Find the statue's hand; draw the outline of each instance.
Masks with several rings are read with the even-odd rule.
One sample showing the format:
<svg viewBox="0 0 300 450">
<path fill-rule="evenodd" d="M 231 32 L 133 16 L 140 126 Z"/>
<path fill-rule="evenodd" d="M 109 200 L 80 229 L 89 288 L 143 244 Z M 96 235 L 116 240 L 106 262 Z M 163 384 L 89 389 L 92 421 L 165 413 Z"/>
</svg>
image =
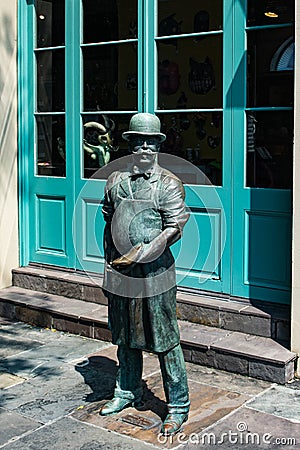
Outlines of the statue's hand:
<svg viewBox="0 0 300 450">
<path fill-rule="evenodd" d="M 116 259 L 111 262 L 111 266 L 114 268 L 118 268 L 127 267 L 137 261 L 139 255 L 142 248 L 142 244 L 139 244 L 131 249 L 129 252 Z"/>
</svg>

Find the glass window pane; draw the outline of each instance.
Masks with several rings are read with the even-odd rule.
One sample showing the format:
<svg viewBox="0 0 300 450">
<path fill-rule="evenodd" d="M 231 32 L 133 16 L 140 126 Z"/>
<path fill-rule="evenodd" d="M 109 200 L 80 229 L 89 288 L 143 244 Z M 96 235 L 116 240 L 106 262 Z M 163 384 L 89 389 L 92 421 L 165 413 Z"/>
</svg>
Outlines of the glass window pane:
<svg viewBox="0 0 300 450">
<path fill-rule="evenodd" d="M 36 117 L 37 135 L 38 139 L 37 146 L 37 175 L 54 176 L 59 176 L 61 177 L 66 175 L 65 148 L 65 117 L 61 115 L 56 115 L 54 116 L 40 116 Z"/>
<path fill-rule="evenodd" d="M 264 112 L 248 112 L 247 117 L 247 187 L 272 188 L 283 189 L 292 187 L 293 136 L 293 111 L 266 111 Z"/>
<path fill-rule="evenodd" d="M 83 48 L 84 76 L 84 110 L 88 111 L 103 110 L 101 111 L 118 110 L 137 110 L 137 53 L 136 44 L 129 44 L 95 46 L 91 47 Z"/>
<path fill-rule="evenodd" d="M 35 0 L 37 36 L 37 47 L 50 47 L 64 45 L 65 41 L 65 0 Z"/>
<path fill-rule="evenodd" d="M 168 153 L 185 159 L 202 171 L 205 176 L 200 184 L 206 184 L 211 183 L 218 186 L 222 185 L 222 177 L 223 153 L 222 149 L 223 119 L 222 112 L 192 113 L 182 113 L 173 114 L 159 114 L 162 126 L 162 131 L 167 136 L 166 140 L 161 146 L 161 153 Z"/>
<path fill-rule="evenodd" d="M 117 0 L 82 0 L 83 10 L 83 43 L 92 43 L 137 38 L 137 0 L 129 0 L 125 1 Z"/>
<path fill-rule="evenodd" d="M 64 111 L 65 109 L 65 63 L 64 59 L 65 53 L 63 49 L 59 50 L 49 50 L 36 52 L 37 72 L 37 112 Z"/>
<path fill-rule="evenodd" d="M 82 114 L 83 130 L 83 147 L 82 145 L 84 168 L 84 178 L 97 177 L 99 169 L 111 162 L 121 157 L 129 155 L 128 148 L 128 144 L 122 137 L 122 133 L 128 130 L 129 122 L 132 114 L 111 114 L 107 115 L 98 113 L 100 114 Z M 101 171 L 99 173 L 101 178 Z"/>
<path fill-rule="evenodd" d="M 273 106 L 293 106 L 294 76 L 294 44 L 293 31 L 290 26 L 285 28 L 248 31 L 248 107 Z"/>
<path fill-rule="evenodd" d="M 284 23 L 290 23 L 294 21 L 294 10 L 295 0 L 248 0 L 248 13 L 247 24 L 248 26 L 269 25 Z"/>
<path fill-rule="evenodd" d="M 216 35 L 214 36 L 207 36 L 202 40 L 198 42 L 191 38 L 174 39 L 158 42 L 158 109 L 164 109 L 187 108 L 222 108 L 223 104 L 222 67 L 222 35 Z"/>
<path fill-rule="evenodd" d="M 162 36 L 175 35 L 183 33 L 196 33 L 205 32 L 213 30 L 219 30 L 223 28 L 223 0 L 187 0 L 184 2 L 175 2 L 172 0 L 158 0 L 158 36 Z"/>
<path fill-rule="evenodd" d="M 187 182 L 198 184 L 207 184 L 222 185 L 222 113 L 217 111 L 212 113 L 190 113 L 164 114 L 158 115 L 161 121 L 162 131 L 167 137 L 166 141 L 162 144 L 160 153 L 171 154 L 186 160 L 198 169 L 185 174 L 180 170 L 180 176 Z M 82 118 L 83 124 L 83 150 L 84 174 L 85 178 L 95 177 L 104 178 L 103 166 L 121 157 L 130 155 L 127 142 L 122 137 L 122 133 L 128 129 L 131 114 L 84 114 Z M 175 173 L 178 168 L 174 167 Z M 173 167 L 168 167 L 171 171 Z"/>
</svg>

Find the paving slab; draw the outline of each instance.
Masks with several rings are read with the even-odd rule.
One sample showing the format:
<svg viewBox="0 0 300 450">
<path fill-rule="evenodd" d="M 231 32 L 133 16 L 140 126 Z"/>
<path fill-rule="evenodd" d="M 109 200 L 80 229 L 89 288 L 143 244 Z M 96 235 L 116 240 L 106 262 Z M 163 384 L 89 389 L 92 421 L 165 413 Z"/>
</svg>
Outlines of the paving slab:
<svg viewBox="0 0 300 450">
<path fill-rule="evenodd" d="M 286 383 L 285 387 L 288 388 L 298 390 L 300 390 L 300 379 L 298 378 L 294 378 L 294 379 L 287 383 Z"/>
<path fill-rule="evenodd" d="M 35 420 L 30 419 L 23 416 L 14 412 L 12 412 L 0 407 L 0 421 L 1 425 L 0 432 L 0 446 L 7 442 L 11 439 L 38 428 L 41 426 L 41 423 Z"/>
<path fill-rule="evenodd" d="M 94 402 L 76 410 L 72 415 L 75 418 L 82 421 L 120 434 L 129 436 L 144 442 L 164 448 L 166 445 L 159 443 L 159 437 L 161 425 L 167 413 L 166 403 L 165 399 L 160 371 L 151 374 L 145 375 L 143 379 L 143 383 L 144 395 L 143 393 L 144 406 L 138 409 L 130 407 L 115 415 L 104 417 L 99 415 L 100 410 L 105 401 Z M 184 432 L 189 434 L 194 433 L 198 433 L 204 428 L 212 424 L 243 404 L 250 398 L 248 395 L 217 388 L 194 381 L 189 380 L 189 385 L 191 404 L 191 408 L 188 422 L 184 426 Z M 155 362 L 150 359 L 145 361 L 146 365 L 146 371 Z M 171 444 L 167 448 L 172 448 L 175 446 Z"/>
<path fill-rule="evenodd" d="M 33 348 L 39 347 L 44 344 L 41 342 L 35 341 L 31 339 L 23 339 L 25 338 L 20 339 L 12 336 L 7 337 L 2 335 L 0 341 L 0 360 L 9 356 L 29 350 Z"/>
<path fill-rule="evenodd" d="M 98 368 L 95 368 L 93 372 L 89 371 L 88 378 L 71 364 L 64 363 L 51 371 L 47 371 L 37 377 L 29 379 L 26 383 L 4 391 L 1 400 L 1 405 L 8 409 L 13 410 L 34 419 L 37 419 L 44 423 L 48 422 L 64 415 L 68 414 L 78 407 L 87 404 L 93 396 L 97 398 L 104 398 L 108 395 L 112 395 L 115 377 L 111 367 L 109 369 L 112 374 L 110 374 L 111 382 L 104 376 Z"/>
<path fill-rule="evenodd" d="M 91 354 L 87 356 L 87 360 L 92 364 L 101 366 L 101 361 L 105 358 L 110 359 L 116 365 L 118 364 L 117 355 L 117 346 L 111 345 L 103 349 L 101 349 L 97 352 Z M 160 368 L 158 358 L 155 354 L 147 352 L 143 352 L 143 375 L 144 377 L 156 372 L 160 371 Z"/>
<path fill-rule="evenodd" d="M 49 330 L 49 328 L 43 328 L 29 324 L 24 322 L 19 322 L 10 320 L 6 322 L 0 322 L 0 337 L 4 336 L 8 337 L 9 336 L 16 336 L 21 339 L 31 339 L 36 340 L 43 343 L 47 342 L 47 343 L 51 342 L 56 339 L 61 339 L 59 338 L 67 333 L 58 333 L 53 330 Z M 49 335 L 49 331 L 52 331 L 53 335 Z"/>
<path fill-rule="evenodd" d="M 35 377 L 48 371 L 56 370 L 57 365 L 61 365 L 62 363 L 71 361 L 89 352 L 104 348 L 110 344 L 93 340 L 91 339 L 65 333 L 45 331 L 40 336 L 42 341 L 39 346 L 32 344 L 32 341 L 19 337 L 17 343 L 25 342 L 23 349 L 23 353 L 19 353 L 20 346 L 4 349 L 10 356 L 10 358 L 0 359 L 0 371 L 6 371 L 27 378 Z M 2 341 L 8 346 L 10 342 L 6 339 Z M 14 341 L 15 339 L 10 338 L 10 341 Z"/>
<path fill-rule="evenodd" d="M 41 450 L 46 449 L 65 450 L 69 449 L 76 450 L 147 450 L 155 448 L 144 443 L 123 435 L 119 435 L 90 425 L 76 420 L 70 417 L 62 418 L 62 419 L 43 427 L 32 433 L 20 438 L 16 441 L 5 446 L 5 450 Z"/>
<path fill-rule="evenodd" d="M 232 391 L 241 393 L 252 396 L 256 395 L 263 391 L 271 386 L 270 382 L 265 381 L 234 373 L 231 373 L 220 370 L 191 363 L 186 363 L 188 379 L 200 382 L 223 389 L 227 389 Z"/>
<path fill-rule="evenodd" d="M 246 407 L 242 407 L 213 426 L 208 428 L 198 435 L 187 434 L 174 437 L 173 442 L 179 444 L 185 444 L 184 450 L 193 450 L 201 448 L 208 450 L 219 448 L 239 450 L 248 449 L 246 450 L 269 449 L 294 449 L 299 448 L 300 442 L 300 425 L 292 423 L 291 421 L 250 409 Z"/>
<path fill-rule="evenodd" d="M 44 449 L 67 450 L 132 449 L 143 450 L 149 448 L 179 448 L 185 449 L 206 448 L 217 448 L 205 442 L 204 446 L 198 439 L 212 429 L 219 440 L 227 432 L 227 441 L 219 447 L 236 449 L 279 448 L 298 448 L 288 438 L 298 438 L 300 421 L 299 401 L 300 381 L 295 381 L 284 386 L 278 386 L 267 382 L 190 363 L 186 363 L 191 397 L 191 410 L 188 422 L 184 424 L 182 431 L 171 442 L 159 434 L 160 428 L 167 411 L 158 359 L 156 355 L 144 352 L 143 384 L 145 404 L 141 409 L 129 408 L 111 417 L 101 417 L 98 413 L 102 404 L 112 397 L 117 369 L 116 346 L 103 342 L 19 323 L 4 322 L 0 320 L 0 341 L 4 337 L 13 341 L 38 342 L 38 346 L 19 352 L 18 347 L 15 353 L 2 358 L 0 368 L 2 372 L 4 383 L 0 399 L 0 424 L 0 447 L 11 450 Z M 281 438 L 280 445 L 274 441 L 265 447 L 256 445 L 256 441 L 231 443 L 228 431 L 239 432 L 252 439 L 269 432 L 271 426 L 271 436 Z M 22 373 L 26 379 L 22 384 L 8 384 L 21 378 Z M 8 431 L 11 422 L 10 432 L 1 435 L 3 423 Z M 236 430 L 240 422 L 248 428 Z M 195 439 L 189 443 L 189 437 Z"/>
<path fill-rule="evenodd" d="M 254 409 L 277 416 L 292 420 L 298 422 L 300 425 L 300 391 L 297 389 L 289 389 L 285 387 L 281 386 L 274 386 L 249 402 L 248 406 Z"/>
<path fill-rule="evenodd" d="M 22 378 L 10 373 L 0 372 L 0 389 L 6 389 L 17 384 L 22 383 L 27 379 L 23 378 Z"/>
<path fill-rule="evenodd" d="M 235 331 L 235 322 L 232 327 L 228 325 L 228 330 L 179 320 L 179 324 L 181 335 L 181 340 L 186 349 L 184 354 L 187 361 L 213 367 L 283 384 L 293 378 L 295 355 L 270 338 L 255 336 Z M 41 326 L 54 328 L 83 336 L 107 341 L 111 341 L 111 334 L 108 327 L 107 307 L 86 301 L 63 297 L 56 295 L 13 287 L 2 290 L 4 308 L 8 308 L 7 314 L 30 323 L 36 323 Z M 257 318 L 261 321 L 261 325 L 255 325 L 246 323 L 250 316 L 240 313 L 245 307 L 237 304 L 236 307 L 243 308 L 238 313 L 244 320 L 244 331 L 248 331 L 250 324 L 260 335 L 271 334 L 266 331 L 270 324 L 264 316 Z M 227 312 L 221 308 L 217 310 L 209 309 L 214 313 L 221 314 L 225 317 Z M 282 326 L 281 337 L 286 337 Z M 189 313 L 194 314 L 193 307 Z M 213 323 L 216 317 L 211 316 Z M 182 308 L 190 306 L 183 304 Z M 230 314 L 229 321 L 233 319 Z M 200 316 L 205 316 L 204 311 Z"/>
</svg>

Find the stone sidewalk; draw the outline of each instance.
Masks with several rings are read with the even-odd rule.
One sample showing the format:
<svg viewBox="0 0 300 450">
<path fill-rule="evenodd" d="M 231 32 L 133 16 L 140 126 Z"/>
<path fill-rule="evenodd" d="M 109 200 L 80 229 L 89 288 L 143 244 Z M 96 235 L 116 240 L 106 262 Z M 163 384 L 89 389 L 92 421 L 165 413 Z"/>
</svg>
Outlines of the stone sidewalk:
<svg viewBox="0 0 300 450">
<path fill-rule="evenodd" d="M 138 410 L 129 408 L 114 416 L 102 417 L 98 414 L 100 407 L 112 395 L 117 366 L 116 359 L 116 348 L 108 343 L 52 330 L 42 329 L 22 323 L 0 319 L 0 447 L 9 450 L 40 450 L 44 449 L 65 450 L 132 449 L 141 450 L 155 448 L 212 449 L 217 447 L 238 449 L 277 448 L 300 448 L 300 381 L 295 381 L 284 386 L 188 363 L 187 367 L 191 400 L 191 410 L 189 418 L 182 431 L 172 438 L 165 438 L 158 433 L 166 411 L 160 372 L 156 356 L 144 353 L 144 406 Z"/>
</svg>

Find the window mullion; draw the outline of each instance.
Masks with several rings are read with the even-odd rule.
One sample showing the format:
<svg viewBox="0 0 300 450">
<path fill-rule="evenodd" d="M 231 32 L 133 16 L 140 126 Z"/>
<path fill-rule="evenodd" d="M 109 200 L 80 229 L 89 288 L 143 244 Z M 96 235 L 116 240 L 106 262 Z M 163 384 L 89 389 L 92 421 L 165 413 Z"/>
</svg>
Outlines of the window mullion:
<svg viewBox="0 0 300 450">
<path fill-rule="evenodd" d="M 139 111 L 154 112 L 155 104 L 156 55 L 155 48 L 155 28 L 156 6 L 157 1 L 151 0 L 139 0 L 139 68 L 138 72 L 140 83 L 140 87 L 139 91 L 140 95 L 139 100 Z"/>
</svg>

